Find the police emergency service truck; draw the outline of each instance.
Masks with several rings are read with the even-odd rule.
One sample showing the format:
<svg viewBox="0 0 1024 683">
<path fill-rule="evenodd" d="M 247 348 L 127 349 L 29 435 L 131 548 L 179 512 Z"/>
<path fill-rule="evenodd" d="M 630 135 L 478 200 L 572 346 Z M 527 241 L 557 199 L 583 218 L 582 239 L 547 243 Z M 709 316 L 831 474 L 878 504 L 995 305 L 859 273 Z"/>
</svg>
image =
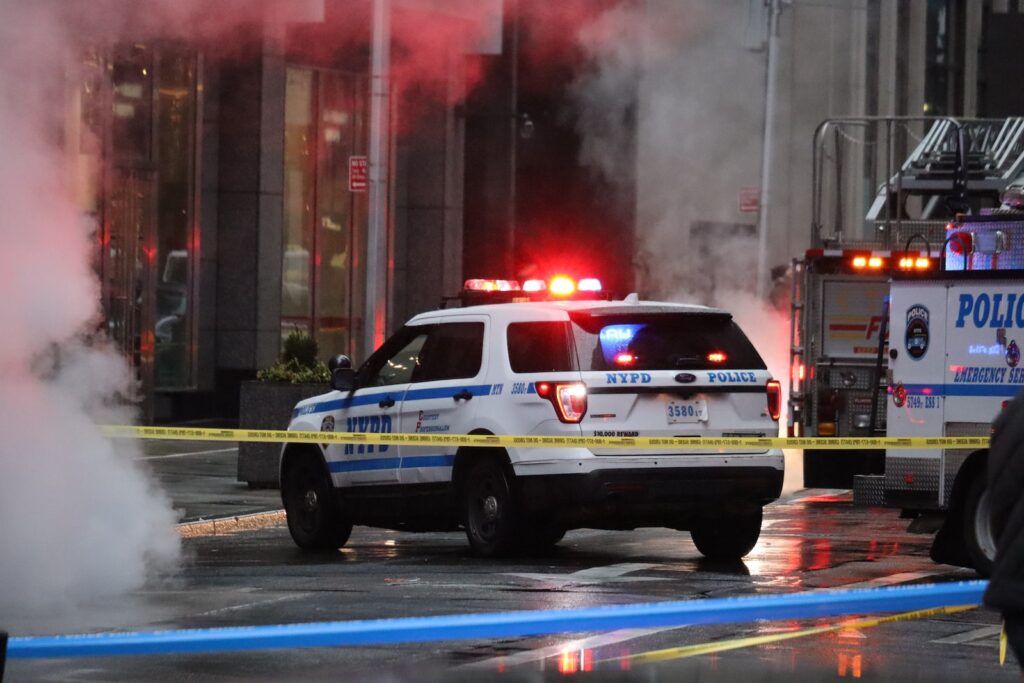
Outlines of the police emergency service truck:
<svg viewBox="0 0 1024 683">
<path fill-rule="evenodd" d="M 760 356 L 726 311 L 704 307 L 638 301 L 635 295 L 617 301 L 589 300 L 601 288 L 593 278 L 571 283 L 556 278 L 546 284 L 477 280 L 466 283 L 478 302 L 492 292 L 511 302 L 432 311 L 415 316 L 354 371 L 345 356 L 333 359 L 332 391 L 297 404 L 289 430 L 447 434 L 717 437 L 777 435 L 781 393 Z M 737 558 L 751 551 L 759 536 L 763 506 L 780 496 L 784 458 L 779 450 L 556 448 L 458 448 L 439 443 L 433 446 L 285 444 L 281 459 L 281 491 L 291 536 L 303 550 L 335 549 L 345 544 L 354 524 L 417 531 L 465 529 L 471 548 L 484 557 L 557 543 L 568 529 L 583 527 L 610 529 L 663 526 L 689 531 L 699 551 L 708 557 Z"/>
<path fill-rule="evenodd" d="M 1024 214 L 962 217 L 949 225 L 942 271 L 896 270 L 891 283 L 887 419 L 889 436 L 933 437 L 950 436 L 989 436 L 993 420 L 1008 400 L 1024 389 L 1024 368 L 1021 364 L 1021 346 L 1024 342 Z M 986 450 L 954 449 L 892 450 L 886 452 L 884 475 L 855 477 L 855 497 L 861 502 L 896 506 L 925 519 L 938 510 L 947 512 L 931 553 L 937 561 L 975 567 L 982 575 L 988 573 L 996 550 L 986 493 Z"/>
<path fill-rule="evenodd" d="M 885 304 L 892 270 L 932 272 L 940 269 L 938 253 L 921 253 L 923 236 L 936 250 L 946 238 L 946 226 L 957 214 L 999 208 L 1002 193 L 1024 175 L 1024 119 L 966 119 L 907 117 L 864 117 L 826 120 L 816 129 L 813 142 L 812 215 L 809 249 L 793 263 L 788 431 L 791 436 L 870 437 L 894 433 L 887 427 L 887 341 L 884 334 Z M 804 454 L 804 485 L 849 489 L 856 474 L 882 474 L 886 462 L 883 450 L 806 450 Z"/>
</svg>

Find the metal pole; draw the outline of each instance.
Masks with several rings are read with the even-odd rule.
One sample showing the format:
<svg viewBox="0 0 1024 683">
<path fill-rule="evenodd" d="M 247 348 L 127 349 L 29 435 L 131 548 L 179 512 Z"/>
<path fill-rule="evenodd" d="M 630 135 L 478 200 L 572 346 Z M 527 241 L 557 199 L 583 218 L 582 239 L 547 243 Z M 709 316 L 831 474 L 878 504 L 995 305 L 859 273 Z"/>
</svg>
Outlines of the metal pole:
<svg viewBox="0 0 1024 683">
<path fill-rule="evenodd" d="M 507 277 L 518 277 L 516 256 L 517 184 L 517 146 L 519 134 L 518 105 L 518 69 L 519 25 L 517 0 L 510 0 L 511 41 L 510 52 L 511 65 L 510 74 L 510 128 L 509 175 L 508 224 L 507 251 L 505 261 L 505 272 Z"/>
<path fill-rule="evenodd" d="M 389 157 L 389 102 L 390 0 L 374 0 L 373 4 L 369 159 L 368 164 L 369 188 L 369 210 L 367 243 L 364 342 L 363 353 L 367 355 L 381 343 L 385 334 L 388 261 L 387 257 Z"/>
<path fill-rule="evenodd" d="M 758 251 L 756 293 L 758 297 L 764 299 L 767 293 L 768 275 L 768 235 L 770 212 L 770 183 L 773 161 L 773 136 L 775 125 L 775 94 L 777 78 L 776 69 L 778 46 L 779 18 L 782 8 L 782 0 L 766 0 L 769 9 L 764 124 L 758 235 Z"/>
</svg>

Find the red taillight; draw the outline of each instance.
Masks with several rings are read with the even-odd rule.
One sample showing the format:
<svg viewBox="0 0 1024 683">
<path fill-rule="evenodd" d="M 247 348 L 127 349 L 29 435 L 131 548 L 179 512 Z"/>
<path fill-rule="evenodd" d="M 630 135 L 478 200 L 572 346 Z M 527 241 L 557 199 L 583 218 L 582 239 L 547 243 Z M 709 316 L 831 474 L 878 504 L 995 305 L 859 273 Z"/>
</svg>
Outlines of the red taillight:
<svg viewBox="0 0 1024 683">
<path fill-rule="evenodd" d="M 587 408 L 587 395 L 586 386 L 582 383 L 564 383 L 536 382 L 535 387 L 538 396 L 551 401 L 554 406 L 559 420 L 565 423 L 579 423 L 585 415 Z"/>
<path fill-rule="evenodd" d="M 767 407 L 770 417 L 775 421 L 780 420 L 781 410 L 781 383 L 777 380 L 769 380 L 766 385 L 767 401 Z"/>
<path fill-rule="evenodd" d="M 614 359 L 617 365 L 631 365 L 636 362 L 636 357 L 630 353 L 624 352 L 616 355 Z"/>
<path fill-rule="evenodd" d="M 727 355 L 723 352 L 711 352 L 707 354 L 706 359 L 708 362 L 716 364 L 724 363 L 727 359 Z"/>
</svg>

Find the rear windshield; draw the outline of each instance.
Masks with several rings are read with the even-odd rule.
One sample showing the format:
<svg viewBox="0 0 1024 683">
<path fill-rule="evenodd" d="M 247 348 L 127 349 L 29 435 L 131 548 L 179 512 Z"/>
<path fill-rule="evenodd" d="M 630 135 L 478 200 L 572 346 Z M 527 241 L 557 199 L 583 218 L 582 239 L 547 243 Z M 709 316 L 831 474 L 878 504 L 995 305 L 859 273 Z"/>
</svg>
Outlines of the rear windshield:
<svg viewBox="0 0 1024 683">
<path fill-rule="evenodd" d="M 569 323 L 562 321 L 526 322 L 509 324 L 507 332 L 507 343 L 511 369 L 515 373 L 539 373 L 571 371 L 575 369 L 572 346 L 570 342 Z"/>
<path fill-rule="evenodd" d="M 745 335 L 728 315 L 696 313 L 628 313 L 599 315 L 573 313 L 572 317 L 575 341 L 581 370 L 606 370 L 627 368 L 641 370 L 707 369 L 765 369 L 766 365 Z"/>
</svg>

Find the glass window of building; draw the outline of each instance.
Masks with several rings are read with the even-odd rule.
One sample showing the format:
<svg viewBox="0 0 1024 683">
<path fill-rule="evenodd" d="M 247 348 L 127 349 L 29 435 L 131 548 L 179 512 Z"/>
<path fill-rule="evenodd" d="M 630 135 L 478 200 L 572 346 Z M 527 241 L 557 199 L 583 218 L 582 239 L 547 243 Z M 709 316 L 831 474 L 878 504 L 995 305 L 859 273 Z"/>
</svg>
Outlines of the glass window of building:
<svg viewBox="0 0 1024 683">
<path fill-rule="evenodd" d="M 338 353 L 354 353 L 359 318 L 353 315 L 359 304 L 358 275 L 352 271 L 360 265 L 357 255 L 365 225 L 365 193 L 350 192 L 348 178 L 351 157 L 363 154 L 364 79 L 336 72 L 299 67 L 287 68 L 285 115 L 284 221 L 283 232 L 281 330 L 283 338 L 295 330 L 310 333 L 319 341 L 322 357 Z"/>
</svg>

